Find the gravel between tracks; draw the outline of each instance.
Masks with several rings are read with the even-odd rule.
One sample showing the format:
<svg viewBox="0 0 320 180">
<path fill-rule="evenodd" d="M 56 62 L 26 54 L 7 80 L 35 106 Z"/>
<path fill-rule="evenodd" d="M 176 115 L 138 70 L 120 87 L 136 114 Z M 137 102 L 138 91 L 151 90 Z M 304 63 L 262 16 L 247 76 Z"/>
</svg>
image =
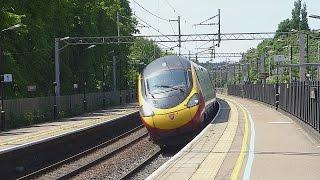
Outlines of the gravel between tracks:
<svg viewBox="0 0 320 180">
<path fill-rule="evenodd" d="M 74 179 L 111 179 L 118 179 L 123 174 L 129 171 L 146 158 L 155 151 L 156 151 L 160 148 L 147 139 L 149 138 L 147 137 L 141 140 L 130 147 L 121 152 L 107 160 L 103 161 L 97 165 L 90 168 L 84 172 L 81 173 L 72 179 Z"/>
<path fill-rule="evenodd" d="M 139 170 L 140 171 L 136 173 L 132 176 L 128 178 L 130 179 L 139 180 L 147 179 L 146 178 L 155 171 L 162 165 L 166 162 L 178 152 L 182 147 L 178 147 L 176 148 L 170 148 L 162 151 L 161 154 L 150 163 Z"/>
<path fill-rule="evenodd" d="M 68 164 L 66 164 L 62 166 L 57 169 L 39 177 L 36 179 L 55 179 L 66 172 L 72 170 L 70 169 L 76 168 L 82 164 L 84 164 L 89 161 L 89 162 L 97 158 L 95 157 L 99 157 L 103 156 L 123 145 L 134 140 L 138 136 L 140 136 L 146 133 L 148 131 L 144 128 L 141 129 L 107 146 L 97 150 L 85 156 L 78 160 Z M 86 171 L 90 172 L 91 167 Z M 102 163 L 100 164 L 102 164 L 106 161 L 102 161 Z M 143 138 L 143 140 L 145 139 L 147 138 Z M 82 179 L 84 178 L 79 178 Z"/>
</svg>

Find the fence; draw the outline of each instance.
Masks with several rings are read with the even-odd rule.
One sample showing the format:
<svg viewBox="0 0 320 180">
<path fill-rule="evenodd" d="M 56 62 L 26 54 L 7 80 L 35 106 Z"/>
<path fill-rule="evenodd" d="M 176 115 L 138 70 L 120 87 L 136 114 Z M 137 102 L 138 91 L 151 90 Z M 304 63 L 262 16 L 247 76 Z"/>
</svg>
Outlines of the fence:
<svg viewBox="0 0 320 180">
<path fill-rule="evenodd" d="M 26 98 L 22 99 L 6 100 L 4 102 L 4 106 L 6 113 L 6 128 L 13 128 L 37 123 L 52 120 L 53 116 L 54 96 L 49 97 Z M 137 96 L 135 91 L 124 91 L 108 92 L 90 93 L 86 94 L 87 110 L 90 111 L 97 110 L 103 108 L 103 100 L 105 99 L 105 107 L 124 103 L 135 102 Z M 61 118 L 84 113 L 84 94 L 74 94 L 76 95 L 71 95 L 56 97 L 57 104 L 59 116 Z"/>
<path fill-rule="evenodd" d="M 288 84 L 279 84 L 278 90 L 279 94 L 279 103 L 278 107 L 283 110 L 295 116 L 313 128 L 320 133 L 320 81 L 316 82 L 295 82 Z M 277 86 L 270 84 L 247 84 L 245 85 L 232 85 L 228 86 L 228 94 L 256 100 L 275 106 L 277 105 L 276 102 L 276 90 Z"/>
</svg>

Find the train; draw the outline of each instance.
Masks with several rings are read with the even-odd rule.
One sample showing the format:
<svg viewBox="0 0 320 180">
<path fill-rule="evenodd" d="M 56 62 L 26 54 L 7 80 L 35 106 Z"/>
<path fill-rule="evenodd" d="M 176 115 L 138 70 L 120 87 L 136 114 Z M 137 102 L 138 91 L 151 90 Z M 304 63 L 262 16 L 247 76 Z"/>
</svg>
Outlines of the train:
<svg viewBox="0 0 320 180">
<path fill-rule="evenodd" d="M 198 132 L 204 127 L 205 121 L 214 110 L 217 105 L 215 89 L 208 72 L 205 68 L 194 62 L 180 56 L 166 56 L 157 59 L 148 64 L 139 75 L 138 80 L 138 95 L 139 111 L 142 122 L 147 129 L 152 140 L 156 143 L 162 145 L 171 144 L 171 143 L 175 144 L 177 140 L 181 137 Z"/>
</svg>

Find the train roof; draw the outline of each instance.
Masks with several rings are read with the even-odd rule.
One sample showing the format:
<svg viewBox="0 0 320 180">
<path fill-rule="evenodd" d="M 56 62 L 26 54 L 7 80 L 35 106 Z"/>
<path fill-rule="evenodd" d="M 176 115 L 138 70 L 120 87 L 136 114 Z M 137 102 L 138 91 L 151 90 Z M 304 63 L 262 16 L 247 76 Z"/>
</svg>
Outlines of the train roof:
<svg viewBox="0 0 320 180">
<path fill-rule="evenodd" d="M 167 56 L 156 59 L 149 64 L 148 64 L 143 71 L 143 75 L 146 76 L 155 72 L 164 70 L 173 69 L 189 69 L 191 66 L 192 65 L 196 67 L 197 68 L 201 68 L 206 69 L 201 66 L 183 57 L 179 56 Z"/>
<path fill-rule="evenodd" d="M 155 72 L 164 70 L 173 69 L 186 69 L 190 68 L 191 64 L 190 61 L 185 58 L 177 56 L 166 56 L 157 59 L 153 61 L 145 67 L 145 68 L 143 72 L 144 75 L 148 75 Z"/>
</svg>

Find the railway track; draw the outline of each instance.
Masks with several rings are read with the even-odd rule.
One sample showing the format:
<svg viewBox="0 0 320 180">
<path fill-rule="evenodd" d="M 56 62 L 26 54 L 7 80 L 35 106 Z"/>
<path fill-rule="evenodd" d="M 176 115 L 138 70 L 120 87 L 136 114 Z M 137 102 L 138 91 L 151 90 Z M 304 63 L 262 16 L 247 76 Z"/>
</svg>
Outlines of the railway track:
<svg viewBox="0 0 320 180">
<path fill-rule="evenodd" d="M 74 176 L 79 173 L 84 171 L 89 168 L 99 163 L 100 162 L 109 158 L 142 139 L 148 136 L 146 129 L 144 129 L 143 124 L 112 139 L 102 143 L 89 149 L 67 158 L 56 163 L 38 170 L 22 177 L 17 179 L 38 179 L 36 178 L 43 179 L 66 179 Z M 129 140 L 122 144 L 115 145 L 119 139 L 129 138 Z M 107 148 L 112 145 L 116 146 L 110 150 L 110 147 L 107 151 L 106 147 Z M 130 136 L 135 133 L 135 138 Z"/>
<path fill-rule="evenodd" d="M 152 161 L 158 156 L 161 154 L 162 150 L 161 149 L 157 149 L 159 150 L 154 151 L 153 154 L 150 155 L 141 162 L 134 167 L 129 171 L 121 176 L 119 179 L 127 179 L 129 178 L 137 172 L 143 167 L 150 163 Z"/>
<path fill-rule="evenodd" d="M 67 179 L 71 178 L 80 179 L 98 179 L 102 178 L 111 179 L 127 179 L 144 177 L 159 165 L 167 160 L 167 153 L 148 139 L 148 133 L 143 125 L 139 125 L 130 130 L 123 129 L 123 131 L 110 131 L 109 134 L 117 133 L 121 134 L 109 140 L 100 137 L 100 143 L 92 148 L 93 144 L 84 150 L 81 150 L 77 153 L 71 156 L 65 157 L 61 157 L 62 160 L 58 161 L 40 169 L 38 168 L 21 177 L 21 176 L 15 179 Z M 62 148 L 68 144 L 63 144 L 56 148 Z M 56 156 L 52 152 L 49 156 Z M 77 138 L 77 141 L 82 141 L 82 139 Z M 104 129 L 105 131 L 109 129 Z"/>
</svg>

